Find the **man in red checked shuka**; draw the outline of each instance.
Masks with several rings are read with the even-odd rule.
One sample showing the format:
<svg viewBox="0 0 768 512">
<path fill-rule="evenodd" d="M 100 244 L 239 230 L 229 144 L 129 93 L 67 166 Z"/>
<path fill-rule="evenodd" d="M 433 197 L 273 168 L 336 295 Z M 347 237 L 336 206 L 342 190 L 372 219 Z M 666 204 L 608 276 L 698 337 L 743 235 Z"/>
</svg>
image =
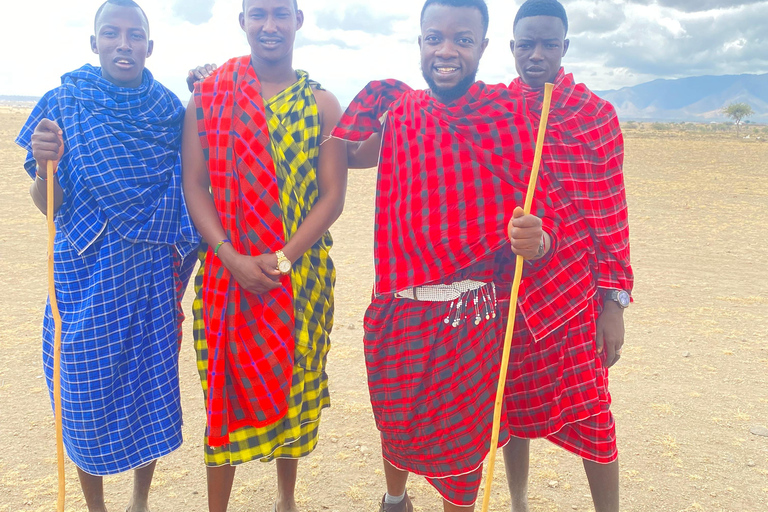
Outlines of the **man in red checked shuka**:
<svg viewBox="0 0 768 512">
<path fill-rule="evenodd" d="M 503 450 L 514 512 L 527 512 L 527 490 L 530 438 L 545 438 L 582 457 L 592 493 L 596 512 L 617 512 L 619 508 L 619 474 L 614 420 L 610 410 L 611 398 L 608 389 L 608 369 L 619 360 L 624 339 L 623 310 L 629 306 L 634 277 L 630 264 L 627 208 L 623 177 L 623 139 L 614 108 L 561 70 L 561 60 L 568 48 L 566 12 L 558 0 L 529 0 L 523 4 L 515 18 L 511 46 L 520 78 L 512 82 L 509 90 L 525 98 L 531 122 L 538 125 L 545 82 L 555 84 L 544 151 L 541 184 L 553 199 L 557 215 L 561 219 L 554 254 L 544 271 L 557 286 L 542 316 L 557 320 L 544 326 L 531 321 L 530 316 L 518 315 L 511 354 L 505 400 L 511 440 Z M 524 312 L 527 305 L 524 297 L 517 305 Z"/>
<path fill-rule="evenodd" d="M 558 220 L 546 190 L 537 189 L 532 216 L 521 211 L 534 154 L 533 128 L 520 98 L 503 85 L 489 86 L 474 79 L 487 42 L 488 12 L 484 0 L 427 0 L 422 11 L 420 44 L 422 72 L 430 90 L 414 90 L 397 81 L 371 82 L 354 100 L 332 135 L 349 141 L 350 167 L 363 168 L 378 167 L 375 227 L 375 284 L 373 300 L 365 316 L 365 352 L 369 388 L 376 424 L 381 434 L 387 489 L 379 510 L 386 512 L 413 511 L 405 489 L 409 472 L 424 476 L 441 494 L 445 511 L 473 510 L 478 493 L 484 460 L 490 448 L 495 392 L 498 384 L 503 326 L 496 302 L 496 285 L 509 290 L 512 277 L 502 275 L 496 261 L 512 261 L 515 253 L 527 259 L 522 315 L 534 324 L 547 324 L 545 299 L 557 290 L 536 276 L 549 260 L 556 237 Z M 502 421 L 499 447 L 509 440 L 508 430 Z"/>
</svg>

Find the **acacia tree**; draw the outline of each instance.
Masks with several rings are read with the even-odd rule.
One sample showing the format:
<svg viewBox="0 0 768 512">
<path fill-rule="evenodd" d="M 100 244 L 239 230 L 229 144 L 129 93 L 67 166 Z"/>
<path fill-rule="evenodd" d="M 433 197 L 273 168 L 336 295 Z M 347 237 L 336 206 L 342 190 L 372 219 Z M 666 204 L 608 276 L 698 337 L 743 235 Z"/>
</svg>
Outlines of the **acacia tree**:
<svg viewBox="0 0 768 512">
<path fill-rule="evenodd" d="M 733 103 L 721 109 L 723 114 L 734 121 L 737 127 L 737 135 L 740 131 L 740 126 L 743 118 L 752 116 L 754 112 L 749 104 L 745 103 Z"/>
</svg>

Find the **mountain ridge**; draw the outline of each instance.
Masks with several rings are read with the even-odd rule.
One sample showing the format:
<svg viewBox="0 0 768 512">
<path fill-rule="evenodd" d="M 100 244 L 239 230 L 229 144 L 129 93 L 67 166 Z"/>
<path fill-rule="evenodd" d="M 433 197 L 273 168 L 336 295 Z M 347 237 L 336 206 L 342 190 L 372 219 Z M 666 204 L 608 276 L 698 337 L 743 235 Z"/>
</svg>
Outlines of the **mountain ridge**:
<svg viewBox="0 0 768 512">
<path fill-rule="evenodd" d="M 595 91 L 596 94 L 612 103 L 622 120 L 657 121 L 724 122 L 729 119 L 721 113 L 722 108 L 732 103 L 741 102 L 748 103 L 754 111 L 754 115 L 746 119 L 751 122 L 768 123 L 768 73 L 764 74 L 708 75 L 675 79 L 659 79 L 615 90 Z"/>
</svg>

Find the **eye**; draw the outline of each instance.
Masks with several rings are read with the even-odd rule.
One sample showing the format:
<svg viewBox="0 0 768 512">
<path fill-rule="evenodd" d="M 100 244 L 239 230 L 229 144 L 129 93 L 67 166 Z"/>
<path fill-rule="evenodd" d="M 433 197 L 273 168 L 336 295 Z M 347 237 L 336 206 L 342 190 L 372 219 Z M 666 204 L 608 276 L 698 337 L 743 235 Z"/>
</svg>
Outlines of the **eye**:
<svg viewBox="0 0 768 512">
<path fill-rule="evenodd" d="M 458 38 L 458 43 L 464 46 L 470 46 L 474 44 L 474 40 L 470 38 L 460 38 L 459 40 Z"/>
<path fill-rule="evenodd" d="M 432 44 L 438 43 L 440 40 L 437 36 L 433 35 L 429 35 L 424 38 L 425 43 L 426 42 Z"/>
</svg>

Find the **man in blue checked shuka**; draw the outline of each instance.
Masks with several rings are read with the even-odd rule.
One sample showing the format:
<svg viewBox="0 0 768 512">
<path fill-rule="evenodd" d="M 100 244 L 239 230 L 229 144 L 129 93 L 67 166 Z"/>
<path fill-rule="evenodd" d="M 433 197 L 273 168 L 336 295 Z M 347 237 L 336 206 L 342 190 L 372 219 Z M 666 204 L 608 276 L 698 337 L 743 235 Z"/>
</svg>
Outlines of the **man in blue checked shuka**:
<svg viewBox="0 0 768 512">
<path fill-rule="evenodd" d="M 62 85 L 47 93 L 31 113 L 16 142 L 29 152 L 24 167 L 34 181 L 29 191 L 37 207 L 46 212 L 46 180 L 55 180 L 55 221 L 57 229 L 54 252 L 56 295 L 63 320 L 61 372 L 64 442 L 67 454 L 76 465 L 89 512 L 105 512 L 102 477 L 135 469 L 135 484 L 128 512 L 148 511 L 148 494 L 157 459 L 177 449 L 182 443 L 178 358 L 182 315 L 180 301 L 195 260 L 185 257 L 194 251 L 199 241 L 182 199 L 180 145 L 184 109 L 178 98 L 156 81 L 143 65 L 154 49 L 145 13 L 133 0 L 107 0 L 97 12 L 91 46 L 102 67 L 87 65 L 62 76 Z M 48 305 L 43 322 L 43 359 L 48 388 L 52 391 L 54 322 Z M 57 174 L 47 174 L 47 162 L 60 159 Z"/>
</svg>

